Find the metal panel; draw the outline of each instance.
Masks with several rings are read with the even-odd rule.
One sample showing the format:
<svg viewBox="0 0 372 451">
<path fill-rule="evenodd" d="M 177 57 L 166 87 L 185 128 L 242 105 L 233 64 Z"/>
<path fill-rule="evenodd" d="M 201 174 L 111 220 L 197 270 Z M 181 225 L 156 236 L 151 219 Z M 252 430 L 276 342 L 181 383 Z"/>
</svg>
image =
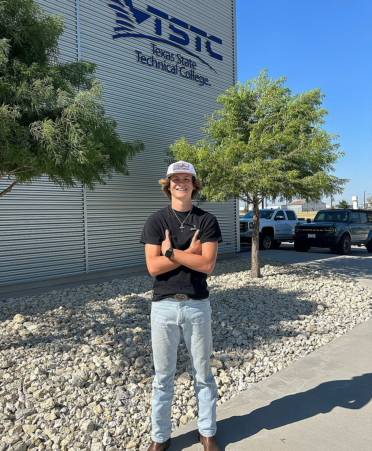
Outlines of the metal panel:
<svg viewBox="0 0 372 451">
<path fill-rule="evenodd" d="M 234 83 L 238 82 L 237 81 L 237 21 L 236 12 L 237 14 L 236 7 L 236 0 L 233 0 L 233 24 L 234 54 Z M 236 200 L 236 251 L 238 252 L 241 250 L 240 231 L 239 227 L 240 221 L 239 200 Z"/>
<path fill-rule="evenodd" d="M 151 6 L 176 18 L 223 40 L 223 45 L 215 44 L 223 58 L 223 62 L 212 58 L 203 44 L 200 54 L 204 61 L 216 68 L 216 72 L 198 61 L 198 71 L 210 79 L 211 86 L 201 86 L 194 81 L 174 76 L 138 62 L 136 50 L 149 54 L 151 50 L 151 41 L 127 38 L 113 40 L 116 15 L 108 5 L 111 0 L 62 0 L 58 2 L 47 0 L 38 0 L 46 12 L 64 15 L 65 30 L 60 41 L 60 61 L 73 61 L 79 58 L 97 63 L 97 76 L 104 84 L 105 111 L 117 120 L 120 137 L 128 142 L 138 138 L 145 143 L 146 150 L 129 163 L 130 177 L 117 175 L 93 192 L 86 192 L 81 188 L 63 191 L 44 179 L 29 186 L 15 187 L 12 193 L 0 200 L 0 244 L 5 268 L 0 275 L 0 285 L 52 278 L 131 266 L 144 263 L 143 246 L 138 242 L 142 227 L 149 214 L 167 205 L 168 201 L 162 193 L 157 181 L 164 176 L 167 165 L 165 151 L 171 143 L 182 136 L 195 143 L 201 136 L 200 127 L 204 120 L 204 116 L 216 109 L 215 97 L 236 81 L 235 59 L 234 0 L 201 1 L 197 0 L 170 2 L 166 0 L 151 0 Z M 224 204 L 210 203 L 200 206 L 217 216 L 225 239 L 220 248 L 221 253 L 236 251 L 237 245 L 236 217 L 238 204 L 232 200 Z M 143 23 L 142 33 L 154 35 L 154 20 Z M 180 50 L 176 50 L 166 43 L 158 43 L 158 47 L 187 56 Z M 135 7 L 147 11 L 148 1 L 134 0 Z M 189 31 L 195 40 L 195 33 Z"/>
<path fill-rule="evenodd" d="M 217 68 L 217 75 L 208 67 L 201 64 L 200 72 L 209 77 L 212 86 L 203 86 L 140 64 L 136 59 L 136 50 L 149 54 L 151 49 L 150 41 L 129 38 L 112 40 L 115 15 L 107 3 L 94 0 L 80 0 L 81 46 L 82 59 L 98 63 L 98 79 L 104 82 L 104 95 L 106 111 L 117 119 L 119 132 L 124 140 L 141 139 L 145 143 L 146 151 L 135 158 L 130 164 L 130 177 L 117 176 L 106 185 L 87 195 L 89 258 L 89 271 L 105 270 L 144 263 L 143 245 L 139 244 L 139 237 L 146 218 L 155 211 L 167 205 L 168 201 L 163 194 L 157 181 L 164 176 L 167 167 L 165 151 L 171 143 L 183 136 L 194 143 L 201 138 L 200 126 L 204 121 L 204 116 L 217 108 L 216 97 L 235 82 L 234 1 L 219 0 L 214 2 L 193 0 L 187 2 L 170 2 L 163 0 L 152 0 L 151 6 L 194 26 L 222 38 L 224 43 L 221 49 L 224 60 L 220 62 L 210 57 L 204 47 L 201 54 L 203 59 Z M 237 202 L 231 201 L 224 204 L 208 203 L 200 206 L 217 216 L 222 229 L 224 241 L 220 246 L 220 253 L 234 252 L 237 248 L 237 232 L 236 228 Z M 152 35 L 154 22 L 150 20 L 141 25 L 141 33 Z M 143 11 L 147 10 L 148 1 L 138 0 L 134 4 Z M 183 53 L 162 42 L 158 47 L 172 52 Z M 97 26 L 97 16 L 100 20 Z"/>
<path fill-rule="evenodd" d="M 77 34 L 77 23 L 76 4 L 76 0 L 63 0 L 59 1 L 43 0 L 36 0 L 40 5 L 45 13 L 57 15 L 61 15 L 64 23 L 64 31 L 59 41 L 60 59 L 61 62 L 76 61 L 78 49 Z"/>
<path fill-rule="evenodd" d="M 17 186 L 11 192 L 0 199 L 0 248 L 2 260 L 2 269 L 0 273 L 0 285 L 9 285 L 22 282 L 29 282 L 51 278 L 67 276 L 83 273 L 85 268 L 84 218 L 83 213 L 83 192 L 81 187 L 63 191 L 44 178 L 29 185 Z M 59 42 L 60 61 L 74 61 L 77 57 L 76 24 L 76 9 L 75 0 L 65 0 L 61 2 L 52 2 L 45 0 L 39 0 L 40 4 L 46 13 L 62 14 L 65 26 L 64 32 Z M 4 180 L 0 180 L 0 190 L 5 188 L 9 183 Z"/>
<path fill-rule="evenodd" d="M 0 273 L 0 285 L 13 284 L 17 282 L 28 282 L 53 277 L 66 276 L 83 272 L 85 267 L 84 249 L 83 208 L 82 188 L 69 189 L 64 191 L 45 180 L 34 181 L 31 186 L 16 186 L 12 192 L 0 199 L 0 246 L 2 262 L 2 269 Z M 8 186 L 7 182 L 0 180 L 0 190 Z"/>
</svg>

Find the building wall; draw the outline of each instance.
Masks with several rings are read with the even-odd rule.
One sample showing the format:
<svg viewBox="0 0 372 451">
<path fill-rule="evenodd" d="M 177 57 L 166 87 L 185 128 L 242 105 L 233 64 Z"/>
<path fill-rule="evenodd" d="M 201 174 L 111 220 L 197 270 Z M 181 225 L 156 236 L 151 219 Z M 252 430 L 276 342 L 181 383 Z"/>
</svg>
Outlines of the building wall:
<svg viewBox="0 0 372 451">
<path fill-rule="evenodd" d="M 326 203 L 322 202 L 311 202 L 310 200 L 310 202 L 298 205 L 290 205 L 287 207 L 297 212 L 317 211 L 321 210 L 326 208 Z"/>
<path fill-rule="evenodd" d="M 302 205 L 290 205 L 287 207 L 296 212 L 302 212 Z"/>
<path fill-rule="evenodd" d="M 306 203 L 301 206 L 302 208 L 301 212 L 314 211 L 318 211 L 326 208 L 326 203 L 322 202 L 310 202 Z"/>
<path fill-rule="evenodd" d="M 171 2 L 164 0 L 133 0 L 132 9 L 129 1 L 75 0 L 62 0 L 58 2 L 38 0 L 47 13 L 63 14 L 66 28 L 60 42 L 61 60 L 66 61 L 79 58 L 97 63 L 97 76 L 104 85 L 105 111 L 116 119 L 121 139 L 128 141 L 139 139 L 145 143 L 146 150 L 135 157 L 129 164 L 130 176 L 117 175 L 105 185 L 99 187 L 93 192 L 87 192 L 80 186 L 70 190 L 62 190 L 43 179 L 28 186 L 18 186 L 0 201 L 0 245 L 8 263 L 0 275 L 0 285 L 4 285 L 134 266 L 144 263 L 143 245 L 138 242 L 142 227 L 149 214 L 166 205 L 168 201 L 161 192 L 157 181 L 164 176 L 168 164 L 165 152 L 174 141 L 182 136 L 194 143 L 203 136 L 200 130 L 205 115 L 216 109 L 215 98 L 235 82 L 234 0 L 227 0 L 194 0 Z M 221 225 L 224 241 L 220 247 L 220 253 L 234 252 L 237 248 L 237 202 L 232 200 L 224 204 L 210 203 L 201 206 L 216 215 Z M 196 73 L 208 79 L 207 84 L 186 77 L 185 61 L 190 59 Z M 117 16 L 116 12 L 131 19 L 134 31 L 120 30 L 115 32 L 114 27 L 130 28 L 115 21 L 126 19 Z M 153 67 L 172 54 L 175 61 L 165 60 L 169 70 Z M 170 65 L 174 66 L 181 57 L 177 74 L 169 73 Z M 135 14 L 143 18 L 149 15 L 142 23 L 138 23 Z M 126 36 L 131 33 L 147 37 Z M 120 33 L 125 36 L 113 38 Z"/>
</svg>

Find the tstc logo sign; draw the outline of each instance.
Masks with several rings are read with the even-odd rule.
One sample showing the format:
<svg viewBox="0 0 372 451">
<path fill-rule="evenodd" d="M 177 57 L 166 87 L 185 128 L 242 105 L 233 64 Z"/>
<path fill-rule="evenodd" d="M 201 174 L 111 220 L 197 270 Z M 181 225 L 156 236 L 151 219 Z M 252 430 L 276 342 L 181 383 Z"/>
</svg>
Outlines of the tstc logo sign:
<svg viewBox="0 0 372 451">
<path fill-rule="evenodd" d="M 215 44 L 222 45 L 222 40 L 215 36 L 211 35 L 200 29 L 188 24 L 157 9 L 147 5 L 147 12 L 142 11 L 134 7 L 132 0 L 111 0 L 110 6 L 116 13 L 118 26 L 114 28 L 115 34 L 112 39 L 133 37 L 148 39 L 154 41 L 162 42 L 180 49 L 185 52 L 197 58 L 216 72 L 210 65 L 200 57 L 197 53 L 190 51 L 190 44 L 194 42 L 196 52 L 201 53 L 203 44 L 210 56 L 218 60 L 222 61 L 223 57 L 212 48 Z M 154 19 L 154 35 L 147 35 L 142 33 L 138 30 L 138 26 L 150 18 Z M 190 38 L 190 31 L 192 33 Z"/>
</svg>

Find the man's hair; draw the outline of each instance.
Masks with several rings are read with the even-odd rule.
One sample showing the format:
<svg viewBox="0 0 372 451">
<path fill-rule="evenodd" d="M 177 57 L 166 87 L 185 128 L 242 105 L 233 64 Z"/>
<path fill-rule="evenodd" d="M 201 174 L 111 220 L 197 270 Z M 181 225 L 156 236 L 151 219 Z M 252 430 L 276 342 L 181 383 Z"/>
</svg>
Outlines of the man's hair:
<svg viewBox="0 0 372 451">
<path fill-rule="evenodd" d="M 171 194 L 169 190 L 171 179 L 169 178 L 165 178 L 167 179 L 163 179 L 159 180 L 159 183 L 164 194 L 171 200 Z M 192 175 L 193 188 L 192 199 L 194 199 L 203 188 L 201 179 L 197 179 L 193 176 Z"/>
</svg>

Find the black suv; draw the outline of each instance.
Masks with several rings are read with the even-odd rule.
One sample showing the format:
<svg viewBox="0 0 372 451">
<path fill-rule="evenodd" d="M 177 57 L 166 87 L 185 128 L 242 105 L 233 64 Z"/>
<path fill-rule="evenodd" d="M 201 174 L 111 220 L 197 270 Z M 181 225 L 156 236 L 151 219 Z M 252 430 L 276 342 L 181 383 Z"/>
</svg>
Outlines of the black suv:
<svg viewBox="0 0 372 451">
<path fill-rule="evenodd" d="M 330 248 L 331 250 L 343 255 L 348 254 L 352 245 L 365 246 L 368 252 L 372 254 L 372 211 L 362 210 L 341 209 L 339 210 L 322 210 L 317 213 L 312 223 L 295 226 L 295 250 L 301 252 L 307 252 L 311 247 Z"/>
</svg>

